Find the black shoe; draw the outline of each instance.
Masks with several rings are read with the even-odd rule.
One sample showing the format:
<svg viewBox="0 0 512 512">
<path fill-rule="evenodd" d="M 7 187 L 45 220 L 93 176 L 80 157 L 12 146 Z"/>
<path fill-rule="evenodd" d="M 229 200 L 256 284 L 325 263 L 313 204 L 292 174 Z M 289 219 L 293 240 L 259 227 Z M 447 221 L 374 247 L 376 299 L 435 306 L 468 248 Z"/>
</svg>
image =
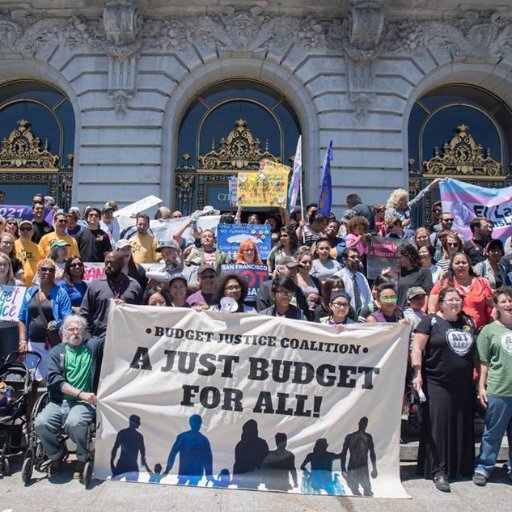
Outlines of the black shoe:
<svg viewBox="0 0 512 512">
<path fill-rule="evenodd" d="M 483 473 L 475 472 L 473 475 L 472 480 L 475 485 L 480 486 L 485 486 L 487 481 L 487 477 Z"/>
<path fill-rule="evenodd" d="M 435 486 L 439 491 L 446 492 L 451 492 L 449 481 L 445 475 L 439 475 L 433 478 Z"/>
</svg>

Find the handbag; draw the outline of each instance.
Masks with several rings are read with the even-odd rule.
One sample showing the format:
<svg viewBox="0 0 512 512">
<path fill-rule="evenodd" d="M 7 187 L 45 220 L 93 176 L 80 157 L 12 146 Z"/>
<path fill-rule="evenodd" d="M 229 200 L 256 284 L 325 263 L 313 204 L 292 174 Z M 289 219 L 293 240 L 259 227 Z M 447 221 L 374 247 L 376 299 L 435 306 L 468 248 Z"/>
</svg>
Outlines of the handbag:
<svg viewBox="0 0 512 512">
<path fill-rule="evenodd" d="M 62 341 L 57 324 L 54 320 L 49 322 L 46 317 L 41 306 L 37 293 L 36 294 L 36 300 L 38 308 L 40 315 L 46 324 L 46 338 L 45 342 L 46 348 L 52 348 L 57 345 L 59 345 Z"/>
</svg>

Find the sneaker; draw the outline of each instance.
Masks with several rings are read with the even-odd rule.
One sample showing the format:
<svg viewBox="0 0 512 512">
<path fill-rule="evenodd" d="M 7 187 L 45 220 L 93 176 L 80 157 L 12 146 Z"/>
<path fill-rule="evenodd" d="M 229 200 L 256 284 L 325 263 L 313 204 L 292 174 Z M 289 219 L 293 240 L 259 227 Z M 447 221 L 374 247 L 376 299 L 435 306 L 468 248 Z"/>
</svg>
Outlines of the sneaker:
<svg viewBox="0 0 512 512">
<path fill-rule="evenodd" d="M 451 492 L 449 481 L 445 475 L 439 475 L 433 478 L 435 486 L 439 491 L 446 492 Z"/>
<path fill-rule="evenodd" d="M 485 486 L 487 481 L 487 477 L 483 473 L 475 472 L 473 475 L 472 480 L 475 485 L 480 486 Z"/>
<path fill-rule="evenodd" d="M 85 465 L 85 461 L 76 460 L 74 464 L 73 473 L 73 479 L 80 479 L 82 478 Z"/>
</svg>

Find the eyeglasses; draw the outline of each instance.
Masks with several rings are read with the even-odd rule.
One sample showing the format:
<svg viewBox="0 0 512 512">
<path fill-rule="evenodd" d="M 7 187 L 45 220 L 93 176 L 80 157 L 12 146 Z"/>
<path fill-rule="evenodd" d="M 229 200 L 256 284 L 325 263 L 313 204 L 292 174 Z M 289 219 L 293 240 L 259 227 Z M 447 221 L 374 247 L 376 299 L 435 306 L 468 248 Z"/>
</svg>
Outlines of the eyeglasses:
<svg viewBox="0 0 512 512">
<path fill-rule="evenodd" d="M 83 263 L 72 263 L 71 265 L 70 263 L 70 268 L 79 268 L 83 267 Z"/>
<path fill-rule="evenodd" d="M 275 294 L 284 295 L 290 297 L 294 295 L 294 292 L 287 290 L 276 290 Z"/>
<path fill-rule="evenodd" d="M 454 221 L 454 219 L 452 218 L 450 219 L 442 219 L 442 222 L 453 223 Z"/>
<path fill-rule="evenodd" d="M 248 253 L 252 253 L 256 252 L 253 250 L 255 249 L 249 248 L 244 250 L 241 252 Z"/>
<path fill-rule="evenodd" d="M 39 270 L 44 273 L 54 273 L 55 271 L 55 269 L 51 267 L 41 267 Z"/>
<path fill-rule="evenodd" d="M 89 212 L 88 217 L 98 217 L 99 219 L 99 215 L 96 213 L 90 213 Z"/>
<path fill-rule="evenodd" d="M 239 291 L 241 290 L 241 286 L 237 285 L 234 285 L 230 286 L 226 286 L 225 289 L 227 291 Z"/>
<path fill-rule="evenodd" d="M 332 302 L 331 305 L 336 308 L 347 308 L 349 307 L 349 303 L 348 302 L 340 303 L 336 302 Z"/>
<path fill-rule="evenodd" d="M 384 297 L 380 298 L 380 302 L 385 303 L 397 303 L 398 299 L 395 295 L 394 297 Z"/>
<path fill-rule="evenodd" d="M 20 231 L 32 231 L 32 227 L 28 226 L 26 227 L 22 227 L 21 226 Z"/>
<path fill-rule="evenodd" d="M 446 246 L 447 245 L 449 247 L 457 247 L 460 245 L 456 242 L 447 242 Z"/>
</svg>

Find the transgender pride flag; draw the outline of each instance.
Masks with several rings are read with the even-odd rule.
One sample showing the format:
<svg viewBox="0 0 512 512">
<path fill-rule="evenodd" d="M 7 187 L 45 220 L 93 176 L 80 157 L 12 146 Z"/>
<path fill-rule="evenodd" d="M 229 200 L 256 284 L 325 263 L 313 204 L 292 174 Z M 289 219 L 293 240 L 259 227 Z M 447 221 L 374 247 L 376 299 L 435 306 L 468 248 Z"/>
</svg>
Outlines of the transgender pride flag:
<svg viewBox="0 0 512 512">
<path fill-rule="evenodd" d="M 490 220 L 494 225 L 493 238 L 498 238 L 503 241 L 512 234 L 512 187 L 502 188 L 487 188 L 478 186 L 450 178 L 439 181 L 439 185 L 443 212 L 451 212 L 454 218 L 453 230 L 470 240 L 472 236 L 469 226 L 471 219 L 475 217 L 484 217 Z"/>
</svg>

